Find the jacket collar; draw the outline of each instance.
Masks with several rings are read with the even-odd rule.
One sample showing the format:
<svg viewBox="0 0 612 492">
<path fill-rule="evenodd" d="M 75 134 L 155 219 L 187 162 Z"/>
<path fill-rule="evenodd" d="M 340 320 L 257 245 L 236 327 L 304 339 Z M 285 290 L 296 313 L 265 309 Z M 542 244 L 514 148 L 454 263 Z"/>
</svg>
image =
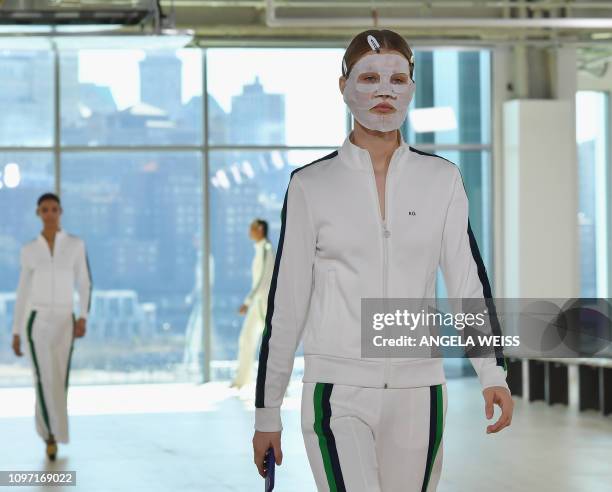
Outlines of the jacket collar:
<svg viewBox="0 0 612 492">
<path fill-rule="evenodd" d="M 339 158 L 348 166 L 356 170 L 367 171 L 369 172 L 372 168 L 371 158 L 368 150 L 354 144 L 350 139 L 350 137 L 353 132 L 352 131 L 346 136 L 342 145 L 338 150 Z M 400 131 L 399 133 L 400 145 L 394 152 L 393 156 L 398 156 L 409 151 L 409 144 L 404 139 Z"/>
<path fill-rule="evenodd" d="M 66 234 L 62 227 L 56 231 L 56 240 L 59 238 L 63 237 Z M 38 239 L 42 241 L 45 241 L 45 239 L 41 231 L 38 236 Z"/>
<path fill-rule="evenodd" d="M 259 240 L 254 242 L 254 246 L 255 248 L 260 247 L 264 247 L 268 241 L 266 238 L 262 238 Z"/>
<path fill-rule="evenodd" d="M 61 240 L 65 237 L 66 234 L 62 228 L 61 228 L 56 231 L 54 246 L 54 253 L 58 251 L 59 244 Z M 42 232 L 40 232 L 37 239 L 44 247 L 44 248 L 48 249 L 48 245 L 46 240 L 43 235 Z"/>
</svg>

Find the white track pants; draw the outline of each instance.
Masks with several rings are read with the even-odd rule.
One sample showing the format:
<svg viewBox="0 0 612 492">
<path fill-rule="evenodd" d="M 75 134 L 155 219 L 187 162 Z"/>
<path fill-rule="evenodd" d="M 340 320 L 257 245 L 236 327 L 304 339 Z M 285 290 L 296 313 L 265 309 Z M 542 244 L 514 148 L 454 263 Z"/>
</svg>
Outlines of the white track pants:
<svg viewBox="0 0 612 492">
<path fill-rule="evenodd" d="M 447 405 L 447 395 L 446 384 L 432 386 L 402 389 L 369 388 L 322 383 L 304 383 L 302 397 L 302 431 L 309 461 L 319 491 L 347 492 L 435 492 L 440 477 L 442 465 L 442 437 Z"/>
<path fill-rule="evenodd" d="M 239 386 L 243 386 L 251 382 L 255 355 L 259 339 L 263 332 L 265 325 L 265 316 L 266 312 L 265 303 L 266 301 L 262 298 L 255 298 L 249 307 L 244 320 L 238 343 L 238 365 L 234 382 Z"/>
<path fill-rule="evenodd" d="M 46 441 L 52 433 L 57 442 L 69 442 L 67 406 L 67 392 L 69 380 L 69 372 L 73 343 L 74 318 L 71 312 L 60 312 L 48 310 L 32 310 L 29 317 L 26 332 L 26 340 L 27 350 L 33 369 L 36 398 L 35 419 L 37 432 Z"/>
</svg>

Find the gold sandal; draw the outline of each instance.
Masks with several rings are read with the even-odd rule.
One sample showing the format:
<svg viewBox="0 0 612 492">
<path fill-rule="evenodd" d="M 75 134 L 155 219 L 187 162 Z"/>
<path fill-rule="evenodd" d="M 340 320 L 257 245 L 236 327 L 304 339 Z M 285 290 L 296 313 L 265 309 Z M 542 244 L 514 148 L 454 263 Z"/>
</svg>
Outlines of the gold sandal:
<svg viewBox="0 0 612 492">
<path fill-rule="evenodd" d="M 47 443 L 46 452 L 47 455 L 50 460 L 54 461 L 56 457 L 57 451 L 57 445 L 56 441 L 51 443 Z"/>
</svg>

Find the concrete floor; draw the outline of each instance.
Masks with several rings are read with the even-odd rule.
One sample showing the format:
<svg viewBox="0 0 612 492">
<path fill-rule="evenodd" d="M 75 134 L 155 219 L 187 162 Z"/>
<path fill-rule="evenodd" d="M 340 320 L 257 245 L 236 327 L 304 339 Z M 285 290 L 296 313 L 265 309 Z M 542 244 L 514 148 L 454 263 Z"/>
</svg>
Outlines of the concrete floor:
<svg viewBox="0 0 612 492">
<path fill-rule="evenodd" d="M 72 386 L 69 394 L 71 443 L 60 447 L 57 462 L 49 466 L 44 457 L 44 447 L 34 430 L 32 409 L 34 396 L 32 388 L 0 389 L 0 470 L 77 470 L 77 487 L 53 487 L 48 490 L 100 492 L 125 491 L 136 492 L 263 491 L 263 484 L 252 463 L 251 443 L 253 416 L 252 386 L 239 393 L 227 388 L 227 383 L 217 382 L 199 386 L 180 385 Z M 444 466 L 438 492 L 569 491 L 600 492 L 612 490 L 612 418 L 604 418 L 593 412 L 580 414 L 562 406 L 549 407 L 542 403 L 528 404 L 518 398 L 513 425 L 498 435 L 485 435 L 486 422 L 481 396 L 475 379 L 449 380 L 449 404 L 444 442 Z M 306 457 L 299 428 L 299 403 L 301 383 L 297 381 L 290 386 L 284 409 L 283 465 L 277 469 L 277 492 L 316 492 Z M 20 491 L 42 491 L 44 487 L 19 487 Z"/>
</svg>

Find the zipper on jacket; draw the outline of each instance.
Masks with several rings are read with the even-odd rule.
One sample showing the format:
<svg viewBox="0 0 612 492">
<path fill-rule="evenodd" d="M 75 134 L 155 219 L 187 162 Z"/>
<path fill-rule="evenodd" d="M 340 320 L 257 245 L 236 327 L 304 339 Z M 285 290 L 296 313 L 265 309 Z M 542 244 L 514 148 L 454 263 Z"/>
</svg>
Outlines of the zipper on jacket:
<svg viewBox="0 0 612 492">
<path fill-rule="evenodd" d="M 54 307 L 55 295 L 55 264 L 54 260 L 55 252 L 55 246 L 57 242 L 58 238 L 56 232 L 53 245 L 53 249 L 49 248 L 50 252 L 51 262 L 51 309 L 55 308 Z"/>
<path fill-rule="evenodd" d="M 46 239 L 43 235 L 43 240 L 47 251 L 50 257 L 50 264 L 51 276 L 50 283 L 51 297 L 49 309 L 53 309 L 54 305 L 55 297 L 55 264 L 54 260 L 56 245 L 58 239 L 58 235 L 56 231 L 53 244 L 53 248 L 48 244 Z"/>
<path fill-rule="evenodd" d="M 389 222 L 389 213 L 388 198 L 389 194 L 388 177 L 391 171 L 391 162 L 389 164 L 385 178 L 385 193 L 384 197 L 385 211 L 385 218 L 382 222 L 383 228 L 383 268 L 383 291 L 384 307 L 385 311 L 388 311 L 388 300 L 387 302 L 388 291 L 387 287 L 388 283 L 388 244 L 390 239 L 391 233 L 387 226 Z M 389 359 L 387 355 L 384 360 L 384 388 L 388 388 L 388 381 Z"/>
<path fill-rule="evenodd" d="M 391 172 L 393 161 L 399 147 L 393 152 L 385 177 L 384 202 L 385 216 L 383 220 L 378 197 L 378 192 L 373 164 L 370 155 L 370 168 L 375 194 L 375 202 L 381 227 L 382 259 L 383 263 L 382 274 L 382 290 L 383 304 L 386 310 L 388 306 L 387 301 L 388 265 L 388 242 L 392 232 L 388 229 L 389 217 L 388 194 L 389 196 L 388 177 Z M 388 370 L 389 364 L 388 357 L 384 357 L 384 374 L 383 378 L 384 388 L 388 388 Z"/>
<path fill-rule="evenodd" d="M 387 227 L 388 212 L 387 201 L 387 177 L 389 173 L 389 169 L 388 168 L 385 180 L 385 218 L 382 223 L 383 227 L 383 233 L 382 231 L 383 239 L 383 300 L 385 312 L 388 310 L 387 296 L 388 266 L 388 240 L 391 234 Z M 388 366 L 389 364 L 388 357 L 385 357 L 384 362 L 384 388 L 388 388 Z"/>
</svg>

